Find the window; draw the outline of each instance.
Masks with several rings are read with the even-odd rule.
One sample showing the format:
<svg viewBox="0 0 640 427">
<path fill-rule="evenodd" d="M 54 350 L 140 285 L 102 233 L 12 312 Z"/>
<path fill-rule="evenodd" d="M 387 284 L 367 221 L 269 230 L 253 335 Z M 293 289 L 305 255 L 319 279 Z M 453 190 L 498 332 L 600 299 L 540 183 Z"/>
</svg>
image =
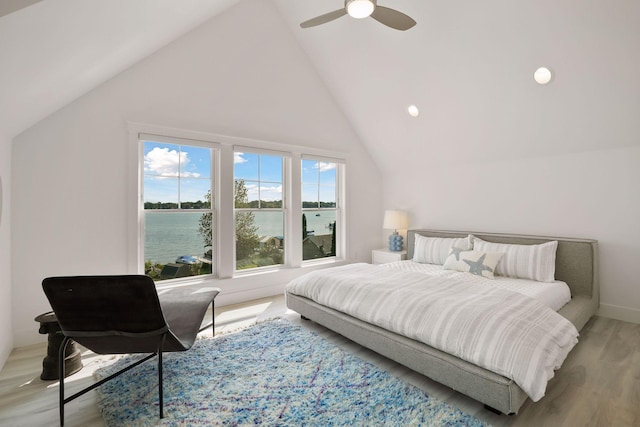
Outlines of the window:
<svg viewBox="0 0 640 427">
<path fill-rule="evenodd" d="M 342 261 L 346 252 L 345 199 L 345 160 L 329 152 L 268 142 L 144 125 L 131 124 L 130 128 L 131 150 L 131 173 L 138 177 L 129 190 L 130 210 L 129 228 L 138 232 L 130 234 L 130 270 L 149 275 L 160 284 L 171 285 L 171 279 L 196 282 L 242 278 L 229 281 L 243 290 L 255 287 L 251 273 L 264 273 L 279 270 L 284 266 L 294 269 L 324 262 Z"/>
<path fill-rule="evenodd" d="M 339 192 L 338 177 L 340 169 L 336 163 L 310 158 L 302 158 L 302 257 L 303 261 L 321 258 L 334 257 L 338 255 L 340 238 L 339 233 L 341 224 L 339 224 L 340 214 L 338 196 Z"/>
<path fill-rule="evenodd" d="M 236 270 L 242 270 L 284 264 L 285 256 L 285 209 L 283 183 L 285 162 L 283 156 L 234 151 L 234 202 Z"/>
<path fill-rule="evenodd" d="M 183 141 L 162 142 L 163 138 L 141 139 L 143 154 L 143 229 L 144 272 L 156 281 L 183 277 L 213 274 L 214 229 L 215 215 L 212 188 L 215 174 L 213 170 L 215 150 L 204 145 L 200 146 L 182 144 Z M 195 141 L 184 140 L 190 144 L 194 145 Z"/>
</svg>

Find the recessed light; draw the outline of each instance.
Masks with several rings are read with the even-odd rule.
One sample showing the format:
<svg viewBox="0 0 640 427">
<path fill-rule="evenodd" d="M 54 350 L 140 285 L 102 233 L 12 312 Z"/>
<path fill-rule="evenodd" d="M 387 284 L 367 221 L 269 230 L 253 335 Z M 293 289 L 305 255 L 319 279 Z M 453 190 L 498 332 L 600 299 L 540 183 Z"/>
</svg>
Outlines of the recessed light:
<svg viewBox="0 0 640 427">
<path fill-rule="evenodd" d="M 418 117 L 420 113 L 418 107 L 414 105 L 410 105 L 407 109 L 408 113 L 413 117 Z"/>
<path fill-rule="evenodd" d="M 546 67 L 540 67 L 535 71 L 534 76 L 534 80 L 538 83 L 542 85 L 546 85 L 547 84 L 551 81 L 552 77 L 552 73 L 550 69 Z"/>
</svg>

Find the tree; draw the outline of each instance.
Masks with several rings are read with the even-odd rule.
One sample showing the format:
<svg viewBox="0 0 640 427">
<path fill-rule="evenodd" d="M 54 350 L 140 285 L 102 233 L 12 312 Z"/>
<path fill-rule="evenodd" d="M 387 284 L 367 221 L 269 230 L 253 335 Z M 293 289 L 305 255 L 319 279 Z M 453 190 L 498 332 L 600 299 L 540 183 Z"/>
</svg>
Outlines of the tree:
<svg viewBox="0 0 640 427">
<path fill-rule="evenodd" d="M 331 251 L 328 256 L 336 256 L 336 221 L 333 222 L 332 230 L 331 249 Z"/>
<path fill-rule="evenodd" d="M 205 213 L 200 217 L 199 222 L 198 233 L 202 236 L 205 249 L 206 247 L 212 247 L 212 213 L 208 212 L 210 213 Z M 206 202 L 207 202 L 206 207 L 210 208 L 212 203 L 211 190 L 209 190 L 205 196 Z"/>
<path fill-rule="evenodd" d="M 255 217 L 253 212 L 247 211 L 236 212 L 235 223 L 236 221 L 236 259 L 239 260 L 252 256 L 259 244 L 259 239 L 256 233 L 258 228 L 254 223 Z M 212 247 L 212 213 L 203 213 L 199 220 L 198 232 L 202 236 L 205 247 Z M 237 208 L 248 207 L 248 192 L 244 180 L 234 180 L 234 206 Z M 205 197 L 209 207 L 212 202 L 211 191 L 209 191 Z"/>
<path fill-rule="evenodd" d="M 235 221 L 236 223 L 236 260 L 247 258 L 254 254 L 255 250 L 259 244 L 259 239 L 257 233 L 258 228 L 254 223 L 255 217 L 252 211 L 242 211 L 236 213 Z M 244 180 L 235 180 L 234 185 L 235 191 L 234 196 L 235 208 L 248 206 L 248 192 Z"/>
<path fill-rule="evenodd" d="M 307 221 L 306 216 L 303 212 L 302 219 L 302 233 L 303 240 L 307 238 L 308 236 L 307 225 Z"/>
</svg>

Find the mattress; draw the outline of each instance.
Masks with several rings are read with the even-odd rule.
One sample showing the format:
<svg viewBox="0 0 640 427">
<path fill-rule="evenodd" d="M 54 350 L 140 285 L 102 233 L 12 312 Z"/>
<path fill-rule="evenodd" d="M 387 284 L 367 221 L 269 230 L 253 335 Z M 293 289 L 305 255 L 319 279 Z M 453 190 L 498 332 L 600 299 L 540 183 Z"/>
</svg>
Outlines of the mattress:
<svg viewBox="0 0 640 427">
<path fill-rule="evenodd" d="M 360 320 L 425 344 L 512 380 L 534 401 L 538 401 L 545 393 L 547 381 L 553 376 L 577 341 L 578 332 L 572 323 L 539 301 L 523 294 L 490 286 L 481 286 L 465 280 L 396 269 L 390 266 L 359 263 L 310 272 L 291 281 L 287 286 L 288 293 L 304 297 Z"/>
<path fill-rule="evenodd" d="M 455 279 L 484 286 L 490 286 L 495 288 L 513 291 L 535 299 L 557 312 L 571 300 L 571 293 L 567 283 L 560 281 L 548 282 L 538 282 L 532 280 L 499 276 L 495 276 L 495 279 L 489 279 L 472 274 L 448 270 L 444 270 L 441 265 L 418 263 L 410 260 L 389 263 L 380 265 L 382 267 L 402 271 L 418 272 L 433 276 L 457 278 Z"/>
</svg>

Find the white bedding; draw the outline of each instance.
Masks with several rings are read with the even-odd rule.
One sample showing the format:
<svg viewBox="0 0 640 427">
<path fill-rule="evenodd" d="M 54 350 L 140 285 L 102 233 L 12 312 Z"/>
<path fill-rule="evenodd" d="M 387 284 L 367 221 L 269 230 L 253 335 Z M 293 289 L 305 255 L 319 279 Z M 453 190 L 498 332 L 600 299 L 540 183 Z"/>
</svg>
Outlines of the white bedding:
<svg viewBox="0 0 640 427">
<path fill-rule="evenodd" d="M 558 311 L 571 300 L 571 295 L 569 287 L 566 283 L 561 281 L 547 282 L 539 282 L 531 280 L 500 276 L 495 276 L 495 279 L 489 279 L 471 274 L 448 270 L 443 270 L 442 265 L 418 263 L 411 260 L 383 264 L 380 266 L 396 270 L 417 272 L 442 277 L 448 277 L 483 286 L 488 286 L 517 292 L 538 300 L 555 311 Z"/>
<path fill-rule="evenodd" d="M 537 401 L 544 396 L 548 380 L 554 376 L 554 370 L 559 368 L 569 352 L 577 342 L 578 331 L 569 321 L 538 301 L 522 294 L 490 286 L 482 286 L 466 281 L 394 268 L 389 265 L 352 264 L 313 272 L 293 280 L 287 286 L 287 292 L 304 297 L 367 322 L 426 344 L 514 380 L 533 401 Z"/>
</svg>

